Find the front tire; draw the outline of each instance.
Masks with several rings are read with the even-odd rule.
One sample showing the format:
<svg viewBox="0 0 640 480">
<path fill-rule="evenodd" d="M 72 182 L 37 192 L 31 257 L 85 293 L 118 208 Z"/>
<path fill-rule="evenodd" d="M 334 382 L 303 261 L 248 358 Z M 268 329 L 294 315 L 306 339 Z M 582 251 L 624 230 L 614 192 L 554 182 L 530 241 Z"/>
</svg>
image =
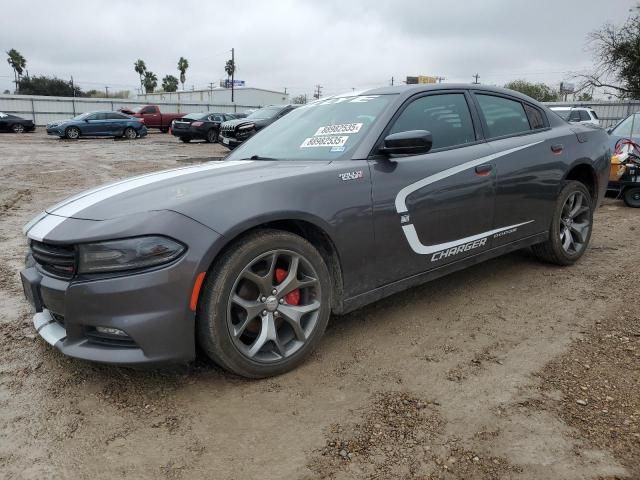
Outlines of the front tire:
<svg viewBox="0 0 640 480">
<path fill-rule="evenodd" d="M 65 130 L 65 137 L 68 139 L 75 140 L 79 138 L 80 136 L 80 130 L 76 127 L 70 127 Z"/>
<path fill-rule="evenodd" d="M 640 208 L 640 186 L 636 187 L 629 187 L 624 190 L 623 196 L 623 200 L 626 205 L 633 208 Z"/>
<path fill-rule="evenodd" d="M 179 137 L 182 142 L 184 143 L 188 143 L 192 140 L 188 137 Z"/>
<path fill-rule="evenodd" d="M 14 124 L 11 127 L 11 131 L 12 129 L 13 133 L 20 134 L 24 133 L 25 129 L 23 125 L 21 124 Z"/>
<path fill-rule="evenodd" d="M 218 140 L 218 131 L 217 131 L 213 128 L 208 131 L 205 139 L 207 143 L 216 143 Z"/>
<path fill-rule="evenodd" d="M 556 203 L 552 220 L 549 239 L 542 243 L 532 246 L 533 253 L 542 260 L 551 263 L 563 266 L 571 265 L 577 262 L 587 249 L 591 237 L 593 221 L 593 201 L 589 192 L 585 185 L 576 181 L 569 181 L 563 187 Z"/>
<path fill-rule="evenodd" d="M 331 294 L 328 268 L 320 254 L 308 241 L 291 233 L 274 230 L 260 230 L 246 236 L 226 251 L 208 274 L 200 297 L 197 320 L 197 334 L 200 345 L 211 359 L 225 369 L 247 378 L 262 378 L 282 374 L 298 366 L 317 346 L 326 328 L 330 314 Z"/>
</svg>

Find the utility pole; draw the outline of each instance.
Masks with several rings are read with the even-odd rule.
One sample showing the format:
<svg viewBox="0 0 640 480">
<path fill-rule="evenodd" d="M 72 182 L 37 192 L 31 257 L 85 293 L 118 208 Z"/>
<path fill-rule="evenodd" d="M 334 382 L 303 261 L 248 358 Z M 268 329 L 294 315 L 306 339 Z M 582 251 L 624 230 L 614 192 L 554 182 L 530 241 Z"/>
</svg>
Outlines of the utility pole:
<svg viewBox="0 0 640 480">
<path fill-rule="evenodd" d="M 107 86 L 105 86 L 106 98 L 109 98 L 109 91 L 108 93 L 109 87 Z"/>
<path fill-rule="evenodd" d="M 479 80 L 480 76 L 477 72 L 473 77 L 475 80 L 473 83 L 474 84 L 479 84 L 478 78 Z"/>
<path fill-rule="evenodd" d="M 323 87 L 320 85 L 316 85 L 316 89 L 314 94 L 314 98 L 319 99 L 321 95 L 321 91 Z"/>
<path fill-rule="evenodd" d="M 76 95 L 75 87 L 73 77 L 72 75 L 70 80 L 72 91 L 72 95 L 75 99 Z"/>
<path fill-rule="evenodd" d="M 232 69 L 231 82 L 232 80 L 231 89 L 231 100 L 233 104 L 234 102 L 234 85 L 235 63 L 234 48 L 231 49 L 232 56 L 231 61 L 232 59 Z"/>
<path fill-rule="evenodd" d="M 394 78 L 392 75 L 391 80 L 391 86 L 394 86 Z"/>
<path fill-rule="evenodd" d="M 214 82 L 210 82 L 209 85 L 209 96 L 211 100 L 213 93 Z"/>
</svg>

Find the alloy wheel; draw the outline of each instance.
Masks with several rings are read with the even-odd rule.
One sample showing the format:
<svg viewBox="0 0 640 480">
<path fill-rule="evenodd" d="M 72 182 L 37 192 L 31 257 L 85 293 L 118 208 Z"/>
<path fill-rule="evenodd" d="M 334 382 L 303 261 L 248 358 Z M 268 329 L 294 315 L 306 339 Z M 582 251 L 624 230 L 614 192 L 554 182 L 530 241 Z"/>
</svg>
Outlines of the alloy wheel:
<svg viewBox="0 0 640 480">
<path fill-rule="evenodd" d="M 570 255 L 575 255 L 581 252 L 584 248 L 589 237 L 589 233 L 591 228 L 590 209 L 590 203 L 583 193 L 579 192 L 574 192 L 567 198 L 563 207 L 560 222 L 560 239 L 563 250 Z"/>
<path fill-rule="evenodd" d="M 12 128 L 14 133 L 20 134 L 24 132 L 24 126 L 21 124 L 14 124 Z"/>
<path fill-rule="evenodd" d="M 274 250 L 261 255 L 249 263 L 238 276 L 231 291 L 227 311 L 227 325 L 234 344 L 243 355 L 253 361 L 260 363 L 272 363 L 291 357 L 307 342 L 317 325 L 320 313 L 322 294 L 318 275 L 309 261 L 300 254 L 287 250 Z"/>
</svg>

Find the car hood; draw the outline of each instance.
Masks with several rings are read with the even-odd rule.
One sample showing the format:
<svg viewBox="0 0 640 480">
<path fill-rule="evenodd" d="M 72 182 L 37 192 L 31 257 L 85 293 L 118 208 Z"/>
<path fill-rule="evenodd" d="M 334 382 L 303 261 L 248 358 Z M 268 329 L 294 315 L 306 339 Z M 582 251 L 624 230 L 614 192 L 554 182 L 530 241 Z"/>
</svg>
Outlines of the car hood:
<svg viewBox="0 0 640 480">
<path fill-rule="evenodd" d="M 63 217 L 90 220 L 106 220 L 143 212 L 162 210 L 174 211 L 187 216 L 204 205 L 211 205 L 211 208 L 230 208 L 230 198 L 242 198 L 243 193 L 250 189 L 255 198 L 256 193 L 265 183 L 325 168 L 329 162 L 255 161 L 247 160 L 213 161 L 200 165 L 156 172 L 128 179 L 80 193 L 46 209 L 47 213 Z"/>
<path fill-rule="evenodd" d="M 254 124 L 259 126 L 263 126 L 269 123 L 272 119 L 257 119 L 242 118 L 238 119 L 235 119 L 224 122 L 222 126 L 229 127 L 236 127 L 240 125 L 249 124 Z"/>
<path fill-rule="evenodd" d="M 66 124 L 74 121 L 72 120 L 74 119 L 65 119 L 61 120 L 58 120 L 51 122 L 47 124 L 47 127 L 55 127 Z"/>
</svg>

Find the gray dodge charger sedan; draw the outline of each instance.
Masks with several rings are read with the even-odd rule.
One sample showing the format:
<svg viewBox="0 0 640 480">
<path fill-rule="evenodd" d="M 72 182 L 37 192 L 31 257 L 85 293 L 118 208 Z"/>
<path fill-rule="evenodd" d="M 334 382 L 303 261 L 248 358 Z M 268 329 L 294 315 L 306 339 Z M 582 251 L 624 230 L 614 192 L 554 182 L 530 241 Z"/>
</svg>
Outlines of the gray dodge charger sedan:
<svg viewBox="0 0 640 480">
<path fill-rule="evenodd" d="M 319 343 L 331 313 L 339 315 L 404 289 L 491 258 L 528 246 L 544 261 L 570 266 L 584 254 L 591 236 L 593 213 L 606 190 L 610 148 L 605 131 L 568 123 L 528 97 L 504 89 L 466 85 L 435 85 L 382 88 L 321 99 L 303 106 L 256 134 L 222 161 L 147 174 L 83 192 L 47 209 L 24 228 L 29 244 L 26 267 L 21 274 L 25 294 L 35 311 L 33 323 L 42 338 L 66 355 L 82 359 L 125 365 L 187 362 L 195 358 L 197 343 L 212 360 L 236 374 L 255 378 L 279 374 L 299 365 Z"/>
</svg>

